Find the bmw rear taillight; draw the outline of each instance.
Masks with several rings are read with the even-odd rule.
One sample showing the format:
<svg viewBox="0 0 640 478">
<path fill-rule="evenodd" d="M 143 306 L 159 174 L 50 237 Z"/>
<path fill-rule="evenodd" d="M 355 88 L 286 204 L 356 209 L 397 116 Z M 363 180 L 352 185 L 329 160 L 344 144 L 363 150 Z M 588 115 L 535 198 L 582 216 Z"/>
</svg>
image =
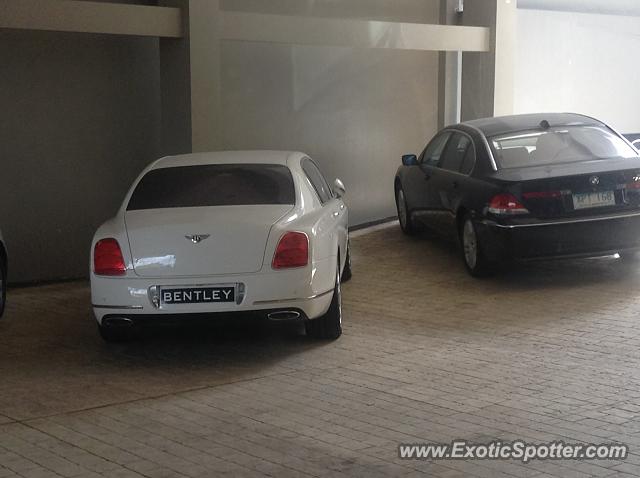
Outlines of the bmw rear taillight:
<svg viewBox="0 0 640 478">
<path fill-rule="evenodd" d="M 301 232 L 286 232 L 281 238 L 276 248 L 272 263 L 272 269 L 281 269 L 303 267 L 307 265 L 309 260 L 309 243 L 307 235 Z"/>
<path fill-rule="evenodd" d="M 627 183 L 624 187 L 628 190 L 636 190 L 640 189 L 640 181 L 633 181 L 635 182 Z"/>
<path fill-rule="evenodd" d="M 528 214 L 529 212 L 524 205 L 523 206 L 513 194 L 503 193 L 495 196 L 490 200 L 488 212 L 498 215 L 513 215 Z"/>
<path fill-rule="evenodd" d="M 96 275 L 113 276 L 121 276 L 126 274 L 126 266 L 121 249 L 116 239 L 108 238 L 97 242 L 94 249 L 94 271 Z"/>
</svg>

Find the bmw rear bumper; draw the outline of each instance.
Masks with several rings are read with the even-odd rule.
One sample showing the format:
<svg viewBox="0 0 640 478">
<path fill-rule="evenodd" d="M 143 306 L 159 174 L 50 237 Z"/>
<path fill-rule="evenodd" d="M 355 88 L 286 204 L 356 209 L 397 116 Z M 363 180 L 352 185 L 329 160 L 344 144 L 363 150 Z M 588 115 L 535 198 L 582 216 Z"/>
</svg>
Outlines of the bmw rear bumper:
<svg viewBox="0 0 640 478">
<path fill-rule="evenodd" d="M 625 214 L 612 216 L 583 218 L 545 222 L 513 224 L 505 225 L 489 220 L 485 220 L 477 225 L 478 232 L 485 254 L 489 260 L 530 260 L 567 257 L 591 257 L 624 251 L 640 249 L 640 214 Z"/>
</svg>

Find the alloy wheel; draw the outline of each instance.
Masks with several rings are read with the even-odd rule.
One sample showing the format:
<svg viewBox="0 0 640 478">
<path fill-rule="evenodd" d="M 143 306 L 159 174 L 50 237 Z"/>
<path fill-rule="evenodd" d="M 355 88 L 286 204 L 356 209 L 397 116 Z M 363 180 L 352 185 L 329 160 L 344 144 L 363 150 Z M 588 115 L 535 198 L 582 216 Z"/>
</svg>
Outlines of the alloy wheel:
<svg viewBox="0 0 640 478">
<path fill-rule="evenodd" d="M 407 208 L 403 191 L 402 189 L 399 189 L 397 195 L 397 204 L 399 220 L 401 225 L 404 230 L 407 226 Z"/>
<path fill-rule="evenodd" d="M 472 221 L 468 219 L 464 224 L 463 233 L 463 245 L 465 261 L 470 269 L 476 268 L 478 251 L 477 246 L 477 239 L 474 227 Z"/>
<path fill-rule="evenodd" d="M 337 294 L 338 300 L 338 313 L 339 323 L 341 326 L 342 322 L 342 313 L 341 290 L 341 281 L 340 266 L 339 268 L 340 263 L 338 262 L 336 285 L 335 294 Z"/>
</svg>

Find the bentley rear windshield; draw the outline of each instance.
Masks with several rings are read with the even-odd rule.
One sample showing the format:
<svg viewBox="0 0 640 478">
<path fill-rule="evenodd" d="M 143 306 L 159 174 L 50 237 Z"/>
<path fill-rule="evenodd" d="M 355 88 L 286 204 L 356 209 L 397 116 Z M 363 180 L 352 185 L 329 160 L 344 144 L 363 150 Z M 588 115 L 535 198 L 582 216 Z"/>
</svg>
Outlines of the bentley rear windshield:
<svg viewBox="0 0 640 478">
<path fill-rule="evenodd" d="M 128 203 L 127 210 L 217 206 L 283 204 L 295 204 L 294 184 L 290 170 L 286 166 L 271 164 L 216 164 L 172 167 L 150 170 L 139 182 Z"/>
<path fill-rule="evenodd" d="M 522 131 L 504 134 L 488 138 L 499 167 L 503 169 L 576 162 L 613 158 L 638 158 L 638 152 L 630 145 L 605 126 L 586 125 L 579 126 L 568 126 L 550 127 L 543 129 Z"/>
</svg>

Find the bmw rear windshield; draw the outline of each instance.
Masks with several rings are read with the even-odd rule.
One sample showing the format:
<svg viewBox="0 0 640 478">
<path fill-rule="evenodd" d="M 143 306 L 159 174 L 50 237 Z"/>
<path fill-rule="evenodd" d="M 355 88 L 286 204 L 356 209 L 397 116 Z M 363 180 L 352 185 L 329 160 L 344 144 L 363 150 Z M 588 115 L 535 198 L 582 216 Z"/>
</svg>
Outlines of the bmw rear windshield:
<svg viewBox="0 0 640 478">
<path fill-rule="evenodd" d="M 596 159 L 621 158 L 638 158 L 638 152 L 630 145 L 606 127 L 593 125 L 585 126 L 564 126 L 550 127 L 546 129 L 528 130 L 503 134 L 489 138 L 490 144 L 499 167 L 503 169 L 556 164 L 588 161 Z"/>
<path fill-rule="evenodd" d="M 293 205 L 295 201 L 294 184 L 290 170 L 286 166 L 271 164 L 217 164 L 171 167 L 151 170 L 140 180 L 131 197 L 127 207 L 127 211 L 152 209 L 221 206 L 252 205 Z"/>
</svg>

